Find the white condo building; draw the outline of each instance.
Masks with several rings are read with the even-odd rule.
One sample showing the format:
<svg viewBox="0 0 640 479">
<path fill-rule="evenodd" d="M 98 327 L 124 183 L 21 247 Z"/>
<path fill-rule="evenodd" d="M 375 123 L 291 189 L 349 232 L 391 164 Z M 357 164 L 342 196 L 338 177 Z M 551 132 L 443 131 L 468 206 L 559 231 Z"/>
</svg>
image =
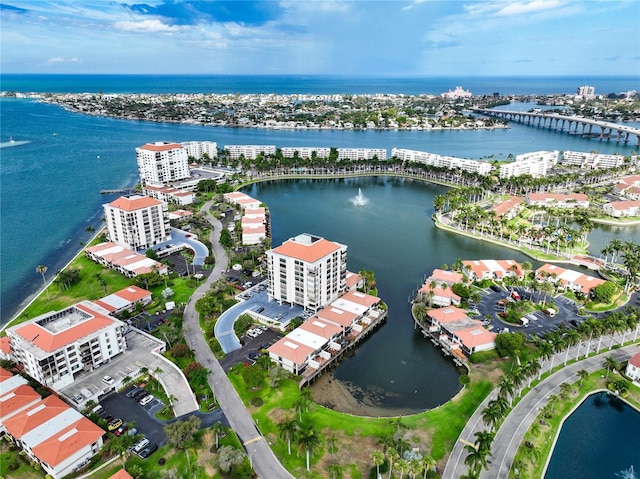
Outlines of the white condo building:
<svg viewBox="0 0 640 479">
<path fill-rule="evenodd" d="M 450 169 L 458 168 L 464 171 L 473 172 L 482 175 L 488 175 L 491 171 L 491 165 L 489 162 L 438 155 L 438 154 L 420 151 L 394 148 L 392 151 L 392 157 L 395 157 L 405 162 L 414 162 L 436 167 Z"/>
<path fill-rule="evenodd" d="M 225 145 L 225 150 L 230 159 L 237 159 L 243 156 L 248 159 L 256 159 L 259 154 L 270 155 L 275 155 L 276 151 L 276 145 Z"/>
<path fill-rule="evenodd" d="M 582 168 L 589 168 L 593 169 L 597 168 L 601 168 L 605 169 L 618 167 L 623 165 L 624 161 L 624 155 L 615 154 L 611 155 L 592 152 L 578 152 L 567 150 L 562 153 L 563 155 L 562 164 L 566 166 L 574 166 Z"/>
<path fill-rule="evenodd" d="M 266 252 L 269 284 L 268 289 L 269 299 L 300 305 L 313 311 L 317 311 L 338 298 L 346 289 L 346 274 L 347 246 L 338 243 L 332 242 L 320 237 L 308 234 L 301 234 L 286 241 L 280 246 Z"/>
<path fill-rule="evenodd" d="M 90 371 L 126 350 L 127 344 L 122 333 L 123 323 L 109 315 L 107 310 L 89 301 L 84 301 L 59 311 L 53 311 L 7 329 L 11 353 L 11 359 L 23 366 L 26 373 L 42 384 L 58 390 L 73 383 L 76 376 L 85 371 Z"/>
<path fill-rule="evenodd" d="M 338 155 L 338 159 L 340 160 L 344 159 L 353 161 L 378 159 L 379 160 L 386 160 L 387 156 L 387 149 L 367 148 L 337 148 Z"/>
<path fill-rule="evenodd" d="M 217 158 L 218 151 L 216 142 L 208 141 L 204 141 L 200 142 L 196 141 L 191 141 L 189 142 L 182 142 L 181 144 L 186 150 L 188 156 L 200 160 L 207 154 L 211 159 Z"/>
<path fill-rule="evenodd" d="M 147 249 L 154 245 L 167 241 L 171 238 L 167 204 L 156 199 L 140 195 L 133 195 L 126 197 L 121 197 L 108 204 L 103 205 L 110 240 L 115 243 L 131 250 Z"/>
<path fill-rule="evenodd" d="M 517 156 L 515 161 L 500 166 L 500 170 L 499 177 L 506 178 L 528 174 L 534 177 L 544 177 L 551 168 L 558 163 L 559 151 L 555 150 L 553 151 L 540 151 L 527 153 Z"/>
<path fill-rule="evenodd" d="M 157 186 L 175 181 L 186 179 L 190 177 L 187 149 L 181 144 L 165 142 L 155 142 L 146 144 L 136 149 L 137 162 L 142 185 L 149 183 Z"/>
</svg>

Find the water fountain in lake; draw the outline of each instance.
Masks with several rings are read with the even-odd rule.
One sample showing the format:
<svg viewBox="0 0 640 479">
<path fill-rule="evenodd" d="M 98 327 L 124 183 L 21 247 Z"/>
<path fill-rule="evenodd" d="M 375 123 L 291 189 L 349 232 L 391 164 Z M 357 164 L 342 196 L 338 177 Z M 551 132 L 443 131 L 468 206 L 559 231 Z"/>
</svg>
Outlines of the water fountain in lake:
<svg viewBox="0 0 640 479">
<path fill-rule="evenodd" d="M 359 188 L 358 190 L 358 194 L 350 199 L 351 203 L 355 206 L 365 206 L 368 204 L 369 200 L 363 196 L 361 189 Z"/>
<path fill-rule="evenodd" d="M 638 477 L 635 473 L 633 465 L 628 469 L 624 470 L 623 470 L 615 475 L 623 479 L 638 479 Z"/>
</svg>

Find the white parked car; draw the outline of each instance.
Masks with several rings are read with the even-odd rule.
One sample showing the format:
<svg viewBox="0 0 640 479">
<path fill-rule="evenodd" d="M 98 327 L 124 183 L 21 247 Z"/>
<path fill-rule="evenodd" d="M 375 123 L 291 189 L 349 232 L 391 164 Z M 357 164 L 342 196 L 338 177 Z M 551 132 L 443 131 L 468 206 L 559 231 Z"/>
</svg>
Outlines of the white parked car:
<svg viewBox="0 0 640 479">
<path fill-rule="evenodd" d="M 113 378 L 107 375 L 108 376 L 104 376 L 102 379 L 103 382 L 109 385 L 111 385 L 115 384 L 115 382 Z"/>
</svg>

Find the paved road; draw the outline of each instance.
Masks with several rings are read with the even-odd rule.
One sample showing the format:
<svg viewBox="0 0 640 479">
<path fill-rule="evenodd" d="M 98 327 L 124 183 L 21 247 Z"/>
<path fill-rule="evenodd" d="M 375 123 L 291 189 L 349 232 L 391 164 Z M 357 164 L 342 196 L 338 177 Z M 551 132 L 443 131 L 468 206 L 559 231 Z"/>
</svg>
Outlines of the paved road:
<svg viewBox="0 0 640 479">
<path fill-rule="evenodd" d="M 186 339 L 190 347 L 194 350 L 197 361 L 210 370 L 208 380 L 216 398 L 232 428 L 243 443 L 251 464 L 259 478 L 268 479 L 276 478 L 281 479 L 294 478 L 291 474 L 281 465 L 258 430 L 251 416 L 219 363 L 212 353 L 200 330 L 198 314 L 195 310 L 195 301 L 207 292 L 211 283 L 216 281 L 223 274 L 227 267 L 228 259 L 224 250 L 219 241 L 222 224 L 208 212 L 212 202 L 203 205 L 202 211 L 207 213 L 207 218 L 213 227 L 211 235 L 211 243 L 216 261 L 214 269 L 205 282 L 196 291 L 187 303 L 184 314 L 183 328 Z"/>
<path fill-rule="evenodd" d="M 507 478 L 516 451 L 526 432 L 536 417 L 540 409 L 546 405 L 549 396 L 558 394 L 560 385 L 565 382 L 573 383 L 579 380 L 577 372 L 582 369 L 592 372 L 603 368 L 604 357 L 612 355 L 619 361 L 627 360 L 638 351 L 638 343 L 615 350 L 608 350 L 612 340 L 606 337 L 600 345 L 600 354 L 577 362 L 565 367 L 543 380 L 524 396 L 503 422 L 495 437 L 492 447 L 492 456 L 489 470 L 481 473 L 480 479 L 496 479 Z M 476 432 L 488 429 L 482 419 L 482 412 L 489 401 L 497 396 L 498 389 L 495 389 L 476 410 L 465 426 L 456 443 L 442 475 L 442 479 L 456 479 L 467 473 L 468 468 L 464 463 L 467 453 L 464 449 L 464 441 L 474 442 Z M 564 362 L 565 358 L 575 359 L 578 354 L 583 355 L 587 345 L 583 343 L 578 346 L 570 349 L 568 354 L 562 351 L 543 364 L 543 372 Z M 598 340 L 592 340 L 590 350 L 595 351 L 598 346 Z M 616 345 L 622 340 L 622 335 L 616 335 L 613 340 Z M 634 336 L 627 334 L 624 341 L 630 341 Z"/>
</svg>

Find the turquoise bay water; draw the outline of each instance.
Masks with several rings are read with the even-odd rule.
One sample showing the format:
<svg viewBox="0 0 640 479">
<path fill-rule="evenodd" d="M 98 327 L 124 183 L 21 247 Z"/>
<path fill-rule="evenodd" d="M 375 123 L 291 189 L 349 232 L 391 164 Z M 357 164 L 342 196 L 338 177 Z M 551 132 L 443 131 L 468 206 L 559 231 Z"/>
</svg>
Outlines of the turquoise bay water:
<svg viewBox="0 0 640 479">
<path fill-rule="evenodd" d="M 605 392 L 590 395 L 571 415 L 564 423 L 544 477 L 546 479 L 564 479 L 568 477 L 583 479 L 614 479 L 623 477 L 632 478 L 621 473 L 633 467 L 636 473 L 635 478 L 640 470 L 640 443 L 637 438 L 640 430 L 640 413 L 618 398 Z"/>
</svg>

